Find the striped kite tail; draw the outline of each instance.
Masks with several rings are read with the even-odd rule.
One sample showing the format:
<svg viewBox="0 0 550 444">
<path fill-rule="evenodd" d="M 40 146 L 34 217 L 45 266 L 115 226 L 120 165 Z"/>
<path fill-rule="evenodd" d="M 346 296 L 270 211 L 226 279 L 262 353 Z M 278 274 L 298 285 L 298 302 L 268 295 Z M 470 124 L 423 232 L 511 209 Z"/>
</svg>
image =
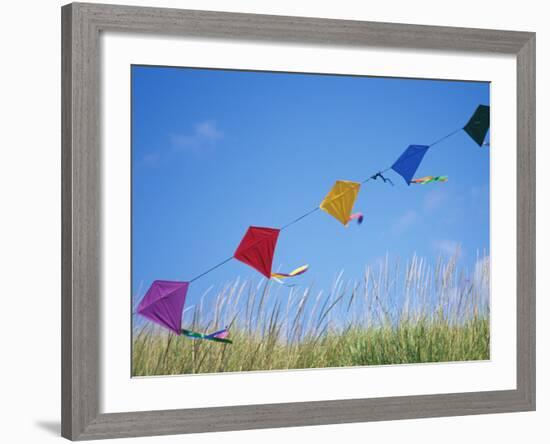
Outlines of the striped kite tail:
<svg viewBox="0 0 550 444">
<path fill-rule="evenodd" d="M 289 273 L 271 273 L 271 277 L 274 278 L 283 279 L 300 275 L 304 273 L 308 270 L 309 266 L 310 265 L 304 265 L 295 269 Z"/>
</svg>

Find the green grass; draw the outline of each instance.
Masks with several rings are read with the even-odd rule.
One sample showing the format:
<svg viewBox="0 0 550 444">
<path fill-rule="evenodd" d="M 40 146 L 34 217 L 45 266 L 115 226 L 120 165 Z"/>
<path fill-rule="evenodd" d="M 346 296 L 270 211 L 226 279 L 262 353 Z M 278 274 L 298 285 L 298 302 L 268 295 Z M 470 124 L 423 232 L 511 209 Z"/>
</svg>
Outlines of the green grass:
<svg viewBox="0 0 550 444">
<path fill-rule="evenodd" d="M 289 289 L 267 281 L 259 285 L 236 281 L 224 287 L 214 296 L 204 295 L 215 302 L 207 309 L 204 300 L 196 306 L 189 319 L 184 318 L 184 325 L 193 330 L 210 331 L 221 326 L 230 325 L 231 345 L 169 335 L 148 324 L 136 330 L 133 337 L 132 370 L 134 376 L 315 368 L 483 360 L 490 359 L 489 303 L 488 298 L 488 258 L 482 258 L 471 273 L 458 272 L 455 257 L 444 263 L 440 261 L 432 270 L 417 258 L 413 258 L 402 271 L 398 263 L 390 269 L 387 260 L 376 271 L 367 267 L 363 280 L 343 282 L 341 273 L 328 293 L 314 291 L 313 287 Z"/>
</svg>

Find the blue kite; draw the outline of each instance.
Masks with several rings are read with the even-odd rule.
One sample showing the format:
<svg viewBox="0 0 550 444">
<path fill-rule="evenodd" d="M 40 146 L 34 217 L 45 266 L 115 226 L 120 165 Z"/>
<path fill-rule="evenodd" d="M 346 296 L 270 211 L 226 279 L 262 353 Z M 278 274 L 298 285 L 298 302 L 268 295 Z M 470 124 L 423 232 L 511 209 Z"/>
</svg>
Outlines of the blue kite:
<svg viewBox="0 0 550 444">
<path fill-rule="evenodd" d="M 396 172 L 402 176 L 409 186 L 425 154 L 429 148 L 429 146 L 423 145 L 410 145 L 391 167 Z"/>
</svg>

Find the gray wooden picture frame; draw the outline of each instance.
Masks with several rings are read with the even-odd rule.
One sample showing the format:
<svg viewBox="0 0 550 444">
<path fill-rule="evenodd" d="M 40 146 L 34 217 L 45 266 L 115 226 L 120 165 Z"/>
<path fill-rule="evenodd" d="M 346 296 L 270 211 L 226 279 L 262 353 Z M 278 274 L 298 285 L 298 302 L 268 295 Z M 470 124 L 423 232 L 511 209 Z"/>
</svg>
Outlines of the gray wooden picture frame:
<svg viewBox="0 0 550 444">
<path fill-rule="evenodd" d="M 307 18 L 74 3 L 62 7 L 62 436 L 74 440 L 299 426 L 473 414 L 535 410 L 535 33 Z M 361 399 L 117 413 L 100 413 L 99 408 L 100 263 L 101 243 L 100 210 L 101 167 L 100 144 L 100 33 L 105 31 L 164 34 L 261 41 L 278 41 L 340 46 L 368 46 L 509 54 L 517 59 L 517 388 L 513 390 Z"/>
</svg>

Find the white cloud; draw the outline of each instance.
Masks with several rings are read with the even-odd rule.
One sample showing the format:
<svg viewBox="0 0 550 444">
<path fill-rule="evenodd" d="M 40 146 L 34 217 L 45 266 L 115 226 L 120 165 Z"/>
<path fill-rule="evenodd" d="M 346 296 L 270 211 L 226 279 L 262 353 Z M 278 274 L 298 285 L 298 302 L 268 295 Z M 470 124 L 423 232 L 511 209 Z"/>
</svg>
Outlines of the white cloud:
<svg viewBox="0 0 550 444">
<path fill-rule="evenodd" d="M 409 227 L 418 221 L 420 217 L 419 217 L 418 213 L 414 210 L 407 210 L 401 217 L 397 219 L 393 225 L 393 231 L 400 233 L 404 231 Z"/>
<path fill-rule="evenodd" d="M 482 184 L 484 185 L 479 185 L 470 187 L 470 195 L 472 199 L 474 201 L 488 198 L 489 194 L 489 185 L 487 184 Z"/>
<path fill-rule="evenodd" d="M 196 124 L 192 132 L 188 134 L 176 134 L 172 135 L 171 140 L 173 147 L 177 150 L 190 150 L 196 152 L 202 151 L 203 149 L 212 147 L 218 141 L 223 138 L 224 134 L 217 126 L 216 122 L 212 120 L 208 120 Z"/>
<path fill-rule="evenodd" d="M 477 259 L 474 268 L 474 272 L 473 276 L 475 287 L 479 290 L 479 294 L 481 299 L 484 303 L 488 304 L 490 300 L 490 256 L 484 256 Z"/>
<path fill-rule="evenodd" d="M 423 205 L 424 210 L 429 211 L 433 210 L 439 207 L 448 200 L 449 195 L 447 190 L 438 189 L 436 190 L 430 191 L 425 195 Z"/>
<path fill-rule="evenodd" d="M 160 153 L 156 152 L 150 152 L 152 153 L 145 154 L 142 158 L 137 161 L 136 166 L 137 167 L 153 167 L 157 166 L 160 160 Z"/>
<path fill-rule="evenodd" d="M 462 248 L 460 243 L 456 241 L 445 239 L 439 240 L 434 241 L 433 245 L 435 249 L 448 256 L 453 256 L 460 257 L 462 254 Z"/>
<path fill-rule="evenodd" d="M 488 282 L 490 273 L 490 256 L 484 256 L 477 259 L 474 269 L 474 275 L 476 279 L 485 280 Z"/>
<path fill-rule="evenodd" d="M 211 141 L 220 139 L 223 137 L 223 133 L 217 128 L 215 121 L 206 121 L 200 123 L 196 125 L 195 130 L 197 136 Z"/>
</svg>

